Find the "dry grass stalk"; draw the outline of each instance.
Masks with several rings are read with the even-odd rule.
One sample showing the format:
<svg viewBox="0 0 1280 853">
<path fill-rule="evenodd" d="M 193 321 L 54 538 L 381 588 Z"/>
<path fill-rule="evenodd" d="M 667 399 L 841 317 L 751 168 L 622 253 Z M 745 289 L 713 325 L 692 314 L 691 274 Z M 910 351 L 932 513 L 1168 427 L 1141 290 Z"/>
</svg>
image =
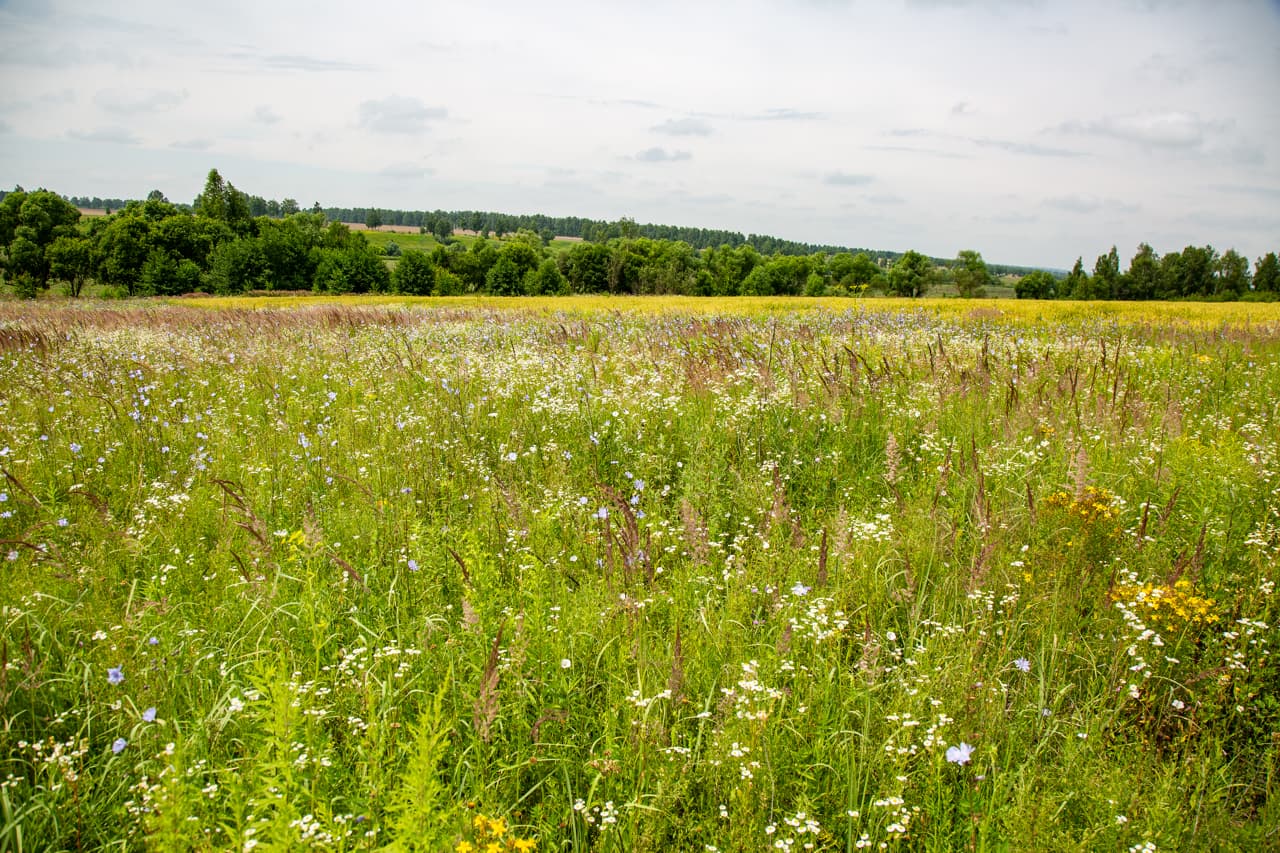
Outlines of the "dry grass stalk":
<svg viewBox="0 0 1280 853">
<path fill-rule="evenodd" d="M 671 697 L 671 701 L 677 703 L 681 701 L 683 697 L 684 673 L 681 629 L 677 624 L 672 651 L 672 664 L 667 684 L 667 688 Z"/>
<path fill-rule="evenodd" d="M 370 591 L 362 576 L 349 562 L 330 550 L 327 554 L 331 562 L 341 568 L 347 578 L 356 582 L 366 593 Z"/>
<path fill-rule="evenodd" d="M 648 552 L 649 535 L 647 530 L 642 540 L 636 514 L 628 501 L 618 490 L 605 484 L 600 484 L 599 488 L 607 500 L 612 504 L 623 520 L 617 525 L 608 525 L 606 520 L 606 534 L 610 547 L 609 551 L 611 563 L 613 558 L 612 546 L 616 546 L 621 555 L 624 574 L 624 582 L 630 583 L 633 571 L 638 568 L 643 571 L 645 583 L 652 583 L 655 569 Z"/>
<path fill-rule="evenodd" d="M 481 620 L 477 612 L 468 600 L 464 598 L 461 602 L 462 618 L 462 625 L 469 630 L 476 630 Z"/>
<path fill-rule="evenodd" d="M 680 512 L 683 525 L 686 545 L 689 547 L 691 555 L 698 564 L 704 565 L 709 557 L 709 543 L 707 531 L 703 520 L 697 511 L 687 499 L 682 499 L 680 507 Z"/>
<path fill-rule="evenodd" d="M 819 589 L 827 585 L 828 579 L 828 530 L 824 527 L 822 531 L 821 543 L 819 549 L 818 566 L 815 581 L 815 587 Z"/>
<path fill-rule="evenodd" d="M 1085 490 L 1088 484 L 1088 458 L 1084 446 L 1080 445 L 1074 458 L 1072 474 L 1074 485 L 1074 500 L 1083 501 L 1085 494 Z"/>
<path fill-rule="evenodd" d="M 493 724 L 497 719 L 499 708 L 499 684 L 500 676 L 498 668 L 500 646 L 505 625 L 500 625 L 482 674 L 476 701 L 473 710 L 473 726 L 481 740 L 487 743 L 491 741 Z"/>
</svg>

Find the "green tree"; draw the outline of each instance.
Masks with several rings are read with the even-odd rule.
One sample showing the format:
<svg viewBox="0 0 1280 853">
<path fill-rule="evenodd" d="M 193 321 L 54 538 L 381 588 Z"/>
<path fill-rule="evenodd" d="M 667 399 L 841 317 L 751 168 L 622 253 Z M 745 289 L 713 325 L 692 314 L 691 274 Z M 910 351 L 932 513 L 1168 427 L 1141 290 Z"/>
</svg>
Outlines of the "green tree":
<svg viewBox="0 0 1280 853">
<path fill-rule="evenodd" d="M 1163 298 L 1208 296 L 1215 291 L 1214 271 L 1218 253 L 1210 246 L 1202 247 L 1188 246 L 1179 253 L 1172 253 L 1165 255 L 1161 262 Z"/>
<path fill-rule="evenodd" d="M 29 296 L 47 287 L 51 270 L 47 250 L 60 237 L 75 235 L 80 213 L 76 207 L 55 193 L 44 190 L 29 193 L 18 191 L 7 195 L 0 205 L 0 234 L 3 238 L 7 256 L 5 267 L 7 274 L 16 280 L 21 279 L 21 291 Z"/>
<path fill-rule="evenodd" d="M 739 291 L 742 296 L 767 296 L 774 295 L 774 278 L 769 269 L 767 264 L 762 264 L 752 268 L 741 283 Z"/>
<path fill-rule="evenodd" d="M 1233 249 L 1228 249 L 1215 262 L 1214 275 L 1216 282 L 1214 293 L 1219 296 L 1235 299 L 1244 293 L 1250 290 L 1251 280 L 1248 260 Z"/>
<path fill-rule="evenodd" d="M 500 256 L 510 259 L 515 266 L 521 281 L 528 274 L 537 268 L 541 261 L 543 256 L 539 238 L 532 232 L 525 231 L 517 234 L 515 238 L 505 243 L 499 252 Z"/>
<path fill-rule="evenodd" d="M 369 209 L 367 213 L 365 222 L 366 226 L 369 230 L 378 230 L 383 223 L 383 217 L 381 211 L 377 209 Z"/>
<path fill-rule="evenodd" d="M 879 266 L 864 252 L 853 253 L 844 252 L 833 255 L 828 265 L 828 271 L 834 282 L 842 288 L 854 294 L 865 291 L 872 281 L 880 272 Z"/>
<path fill-rule="evenodd" d="M 1014 286 L 1016 299 L 1051 299 L 1056 295 L 1057 279 L 1049 272 L 1042 270 L 1034 270 L 1020 277 Z"/>
<path fill-rule="evenodd" d="M 195 214 L 212 220 L 227 221 L 227 187 L 226 183 L 216 168 L 209 171 L 204 189 L 196 198 L 193 204 L 193 210 Z"/>
<path fill-rule="evenodd" d="M 315 273 L 316 260 L 311 252 L 321 245 L 325 237 L 323 216 L 300 212 L 281 220 L 260 222 L 258 241 L 269 270 L 269 278 L 274 288 L 293 291 L 311 289 Z"/>
<path fill-rule="evenodd" d="M 1093 275 L 1077 282 L 1074 289 L 1074 298 L 1079 299 L 1102 300 L 1113 298 L 1120 279 L 1118 253 L 1114 245 L 1108 254 L 1098 256 L 1095 263 Z"/>
<path fill-rule="evenodd" d="M 555 260 L 548 258 L 526 277 L 524 289 L 528 293 L 534 295 L 563 295 L 569 292 L 568 280 L 560 270 Z"/>
<path fill-rule="evenodd" d="M 728 296 L 740 294 L 743 283 L 751 271 L 764 261 L 754 247 L 747 243 L 736 248 L 728 246 L 707 250 L 704 262 L 713 277 L 712 295 Z"/>
<path fill-rule="evenodd" d="M 1273 293 L 1280 289 L 1280 259 L 1275 252 L 1270 252 L 1257 260 L 1253 280 L 1253 287 L 1255 291 Z"/>
<path fill-rule="evenodd" d="M 934 279 L 934 264 L 929 258 L 914 250 L 909 250 L 897 259 L 889 271 L 888 280 L 888 290 L 893 295 L 909 297 L 918 297 L 923 295 L 931 285 Z"/>
<path fill-rule="evenodd" d="M 580 243 L 569 249 L 565 256 L 565 273 L 573 293 L 593 293 L 604 292 L 608 286 L 610 261 L 612 253 L 608 247 L 597 243 Z"/>
<path fill-rule="evenodd" d="M 193 202 L 193 211 L 198 216 L 227 224 L 235 233 L 243 235 L 251 233 L 253 229 L 253 218 L 248 197 L 224 179 L 216 169 L 210 169 L 203 192 Z"/>
<path fill-rule="evenodd" d="M 20 211 L 27 194 L 19 187 L 5 195 L 0 201 L 0 247 L 8 247 L 15 237 L 15 232 L 20 220 Z"/>
<path fill-rule="evenodd" d="M 1121 278 L 1117 295 L 1120 298 L 1145 300 L 1155 298 L 1159 287 L 1160 271 L 1160 259 L 1151 246 L 1145 242 L 1140 244 L 1136 253 L 1131 260 L 1128 270 Z"/>
<path fill-rule="evenodd" d="M 192 292 L 200 288 L 201 282 L 201 269 L 193 261 L 177 258 L 161 248 L 155 247 L 151 251 L 143 265 L 139 278 L 139 293 L 147 295 L 175 295 Z"/>
<path fill-rule="evenodd" d="M 503 296 L 522 295 L 523 276 L 520 269 L 510 256 L 502 253 L 486 274 L 485 288 L 488 293 Z"/>
<path fill-rule="evenodd" d="M 958 253 L 953 269 L 954 281 L 960 297 L 967 298 L 982 297 L 986 295 L 986 287 L 993 283 L 993 278 L 979 252 L 972 250 L 963 250 Z"/>
<path fill-rule="evenodd" d="M 65 235 L 57 238 L 51 243 L 46 252 L 50 267 L 51 277 L 67 282 L 69 295 L 74 298 L 80 295 L 85 282 L 93 273 L 93 257 L 91 244 L 86 237 Z"/>
<path fill-rule="evenodd" d="M 410 250 L 403 252 L 392 273 L 392 285 L 396 292 L 422 296 L 430 295 L 436 290 L 436 268 L 425 251 Z"/>
<path fill-rule="evenodd" d="M 94 234 L 94 255 L 97 259 L 97 277 L 100 282 L 123 288 L 130 295 L 135 295 L 140 281 L 142 268 L 151 250 L 151 225 L 137 212 L 124 211 L 111 217 L 105 226 L 100 227 Z"/>
<path fill-rule="evenodd" d="M 13 282 L 17 295 L 26 298 L 35 298 L 43 286 L 41 282 L 41 270 L 44 264 L 44 256 L 39 246 L 25 236 L 16 236 L 8 247 L 5 268 L 7 277 Z"/>
<path fill-rule="evenodd" d="M 253 290 L 269 289 L 271 282 L 268 274 L 269 269 L 260 245 L 256 239 L 243 238 L 222 243 L 213 250 L 210 257 L 209 270 L 205 278 L 208 289 L 217 294 L 235 294 Z"/>
<path fill-rule="evenodd" d="M 1067 275 L 1058 291 L 1060 297 L 1070 299 L 1081 299 L 1088 298 L 1089 288 L 1089 277 L 1084 269 L 1081 255 L 1077 260 L 1069 274 Z"/>
</svg>

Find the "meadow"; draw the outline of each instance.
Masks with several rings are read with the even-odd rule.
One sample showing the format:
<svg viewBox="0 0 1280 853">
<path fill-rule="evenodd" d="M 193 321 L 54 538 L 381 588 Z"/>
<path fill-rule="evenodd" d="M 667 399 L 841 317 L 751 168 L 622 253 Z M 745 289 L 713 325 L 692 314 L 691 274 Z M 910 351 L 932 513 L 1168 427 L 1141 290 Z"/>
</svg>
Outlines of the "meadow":
<svg viewBox="0 0 1280 853">
<path fill-rule="evenodd" d="M 1280 850 L 1280 663 L 1276 659 L 1280 538 L 1280 311 L 1274 306 L 863 300 L 523 299 L 214 299 L 0 302 L 0 850 L 794 851 L 917 850 Z"/>
</svg>

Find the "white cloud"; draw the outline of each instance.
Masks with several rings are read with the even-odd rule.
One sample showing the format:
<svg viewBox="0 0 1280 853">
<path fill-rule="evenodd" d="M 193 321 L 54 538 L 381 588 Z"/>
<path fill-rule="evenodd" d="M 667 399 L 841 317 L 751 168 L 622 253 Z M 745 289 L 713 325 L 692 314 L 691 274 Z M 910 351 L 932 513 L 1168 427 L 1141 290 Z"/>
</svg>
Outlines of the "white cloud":
<svg viewBox="0 0 1280 853">
<path fill-rule="evenodd" d="M 277 123 L 281 120 L 281 116 L 269 105 L 259 105 L 255 109 L 252 115 L 251 120 L 257 123 L 268 125 L 273 125 Z"/>
<path fill-rule="evenodd" d="M 94 103 L 107 112 L 126 116 L 147 113 L 166 112 L 174 109 L 188 99 L 188 93 L 183 91 L 148 89 L 137 89 L 131 90 L 118 88 L 99 91 L 94 98 Z"/>
<path fill-rule="evenodd" d="M 72 138 L 84 142 L 103 143 L 125 145 L 135 145 L 140 142 L 139 138 L 127 128 L 119 127 L 104 127 L 88 131 L 78 130 L 68 130 L 67 135 Z"/>
<path fill-rule="evenodd" d="M 641 162 L 652 163 L 683 161 L 691 159 L 691 152 L 678 150 L 672 151 L 659 147 L 651 147 L 636 154 L 634 159 Z"/>
<path fill-rule="evenodd" d="M 1147 147 L 1181 149 L 1194 149 L 1200 147 L 1208 136 L 1219 133 L 1230 126 L 1227 122 L 1202 120 L 1195 112 L 1174 111 L 1159 113 L 1148 112 L 1108 116 L 1087 122 L 1073 121 L 1062 124 L 1061 129 L 1070 133 L 1080 133 L 1114 138 Z"/>
<path fill-rule="evenodd" d="M 857 187 L 869 185 L 873 180 L 872 176 L 863 174 L 852 174 L 840 172 L 834 172 L 826 175 L 823 180 L 828 185 L 847 187 Z"/>
<path fill-rule="evenodd" d="M 679 119 L 669 119 L 651 128 L 655 132 L 676 136 L 710 136 L 714 131 L 710 124 L 698 118 L 687 117 Z"/>
<path fill-rule="evenodd" d="M 425 132 L 432 123 L 445 119 L 448 115 L 448 110 L 441 107 L 429 107 L 417 98 L 394 95 L 382 99 L 365 101 L 359 105 L 359 122 L 361 126 L 378 133 L 401 134 L 419 134 Z"/>
</svg>

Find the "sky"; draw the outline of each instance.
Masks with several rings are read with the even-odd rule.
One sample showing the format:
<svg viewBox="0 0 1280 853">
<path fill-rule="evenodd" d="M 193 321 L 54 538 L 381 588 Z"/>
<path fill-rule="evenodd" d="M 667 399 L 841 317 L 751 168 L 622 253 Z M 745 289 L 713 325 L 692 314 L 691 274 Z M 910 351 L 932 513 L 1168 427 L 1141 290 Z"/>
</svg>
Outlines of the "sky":
<svg viewBox="0 0 1280 853">
<path fill-rule="evenodd" d="M 816 0 L 712 2 L 377 2 L 79 2 L 0 0 L 0 187 L 48 188 L 67 195 L 139 198 L 158 188 L 174 201 L 192 201 L 211 167 L 246 193 L 322 206 L 487 210 L 730 229 L 802 241 L 948 256 L 974 248 L 991 262 L 1065 268 L 1118 246 L 1124 266 L 1142 240 L 1165 252 L 1206 243 L 1251 257 L 1280 249 L 1280 0 L 1049 2 L 1030 0 Z"/>
</svg>

